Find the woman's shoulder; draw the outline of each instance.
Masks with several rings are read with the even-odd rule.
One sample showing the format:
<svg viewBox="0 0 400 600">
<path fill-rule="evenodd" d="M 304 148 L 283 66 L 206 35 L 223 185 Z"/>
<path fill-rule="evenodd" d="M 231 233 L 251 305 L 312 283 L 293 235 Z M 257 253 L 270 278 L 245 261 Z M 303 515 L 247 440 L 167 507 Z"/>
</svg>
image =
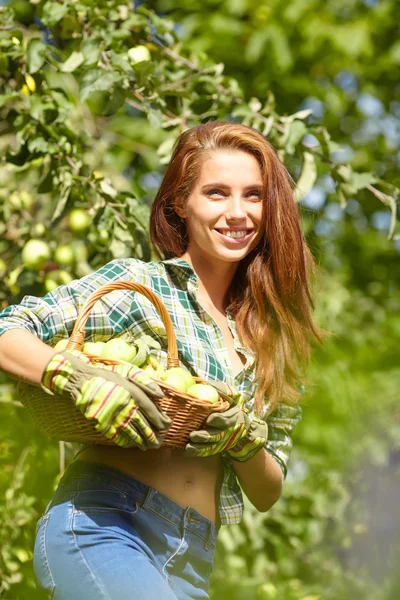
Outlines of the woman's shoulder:
<svg viewBox="0 0 400 600">
<path fill-rule="evenodd" d="M 155 276 L 164 274 L 165 269 L 162 262 L 152 261 L 144 261 L 143 259 L 135 258 L 118 258 L 109 262 L 99 269 L 97 273 L 113 280 L 127 278 L 132 280 Z"/>
</svg>

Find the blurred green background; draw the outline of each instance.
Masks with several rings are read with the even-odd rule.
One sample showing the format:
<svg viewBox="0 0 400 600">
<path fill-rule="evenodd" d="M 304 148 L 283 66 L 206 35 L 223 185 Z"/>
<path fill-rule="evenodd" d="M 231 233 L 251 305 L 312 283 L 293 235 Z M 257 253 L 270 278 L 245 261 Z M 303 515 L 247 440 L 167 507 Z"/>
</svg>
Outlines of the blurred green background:
<svg viewBox="0 0 400 600">
<path fill-rule="evenodd" d="M 266 515 L 246 506 L 243 524 L 221 529 L 211 589 L 211 600 L 398 600 L 400 593 L 397 559 L 400 549 L 398 499 L 400 495 L 400 352 L 400 240 L 398 223 L 400 119 L 400 44 L 398 33 L 400 6 L 396 0 L 273 0 L 261 4 L 256 0 L 156 1 L 133 5 L 118 0 L 61 2 L 16 0 L 0 7 L 0 307 L 17 302 L 26 294 L 41 295 L 118 257 L 133 256 L 147 260 L 153 257 L 147 234 L 149 210 L 176 136 L 186 128 L 212 118 L 236 120 L 255 126 L 273 142 L 298 184 L 297 194 L 304 233 L 319 267 L 314 286 L 317 323 L 332 333 L 322 348 L 315 348 L 303 405 L 303 419 L 295 431 L 293 452 L 282 498 Z M 0 375 L 0 540 L 0 597 L 10 600 L 41 599 L 33 581 L 32 554 L 35 525 L 76 448 L 45 439 L 33 426 L 17 398 L 13 381 Z M 34 260 L 25 247 L 32 238 L 44 243 Z"/>
</svg>

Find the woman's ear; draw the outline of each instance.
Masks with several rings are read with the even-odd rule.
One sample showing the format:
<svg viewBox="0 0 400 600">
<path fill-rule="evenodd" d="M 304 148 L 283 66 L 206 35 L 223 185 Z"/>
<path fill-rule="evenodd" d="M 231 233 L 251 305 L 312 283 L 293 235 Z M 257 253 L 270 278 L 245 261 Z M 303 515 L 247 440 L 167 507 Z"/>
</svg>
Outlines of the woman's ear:
<svg viewBox="0 0 400 600">
<path fill-rule="evenodd" d="M 181 205 L 175 204 L 174 209 L 177 215 L 182 218 L 186 218 L 186 211 Z"/>
</svg>

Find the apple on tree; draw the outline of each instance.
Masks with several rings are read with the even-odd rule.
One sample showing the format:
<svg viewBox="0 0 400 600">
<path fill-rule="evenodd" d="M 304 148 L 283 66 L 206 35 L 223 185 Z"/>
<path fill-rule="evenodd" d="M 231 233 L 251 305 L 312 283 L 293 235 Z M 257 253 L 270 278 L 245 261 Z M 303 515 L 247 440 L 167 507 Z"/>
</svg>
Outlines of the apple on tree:
<svg viewBox="0 0 400 600">
<path fill-rule="evenodd" d="M 139 45 L 129 49 L 127 53 L 129 59 L 132 64 L 138 64 L 139 62 L 150 61 L 151 59 L 151 55 L 147 47 L 143 45 Z"/>
<path fill-rule="evenodd" d="M 92 220 L 89 214 L 85 210 L 78 208 L 72 210 L 69 214 L 68 219 L 68 223 L 70 231 L 79 235 L 85 234 L 89 228 L 91 224 Z"/>
<path fill-rule="evenodd" d="M 37 271 L 41 271 L 50 258 L 50 249 L 47 243 L 43 241 L 35 239 L 30 239 L 24 246 L 21 253 L 21 259 L 23 264 L 26 268 L 31 269 Z"/>
<path fill-rule="evenodd" d="M 57 264 L 66 266 L 70 266 L 74 264 L 75 260 L 74 252 L 73 248 L 69 245 L 61 245 L 56 248 L 54 255 L 54 260 Z"/>
</svg>

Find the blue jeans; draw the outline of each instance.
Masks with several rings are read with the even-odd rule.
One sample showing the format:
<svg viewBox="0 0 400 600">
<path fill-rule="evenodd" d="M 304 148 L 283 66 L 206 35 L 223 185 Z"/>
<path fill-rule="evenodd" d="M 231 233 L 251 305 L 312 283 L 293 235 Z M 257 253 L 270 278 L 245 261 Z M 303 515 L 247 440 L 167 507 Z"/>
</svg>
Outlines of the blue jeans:
<svg viewBox="0 0 400 600">
<path fill-rule="evenodd" d="M 113 468 L 98 463 L 81 460 L 69 464 L 52 499 L 37 524 L 34 554 L 34 567 L 38 586 L 47 591 L 46 597 L 55 600 L 208 600 L 208 581 L 212 570 L 217 531 L 215 525 L 190 507 L 184 508 L 154 489 Z"/>
</svg>

